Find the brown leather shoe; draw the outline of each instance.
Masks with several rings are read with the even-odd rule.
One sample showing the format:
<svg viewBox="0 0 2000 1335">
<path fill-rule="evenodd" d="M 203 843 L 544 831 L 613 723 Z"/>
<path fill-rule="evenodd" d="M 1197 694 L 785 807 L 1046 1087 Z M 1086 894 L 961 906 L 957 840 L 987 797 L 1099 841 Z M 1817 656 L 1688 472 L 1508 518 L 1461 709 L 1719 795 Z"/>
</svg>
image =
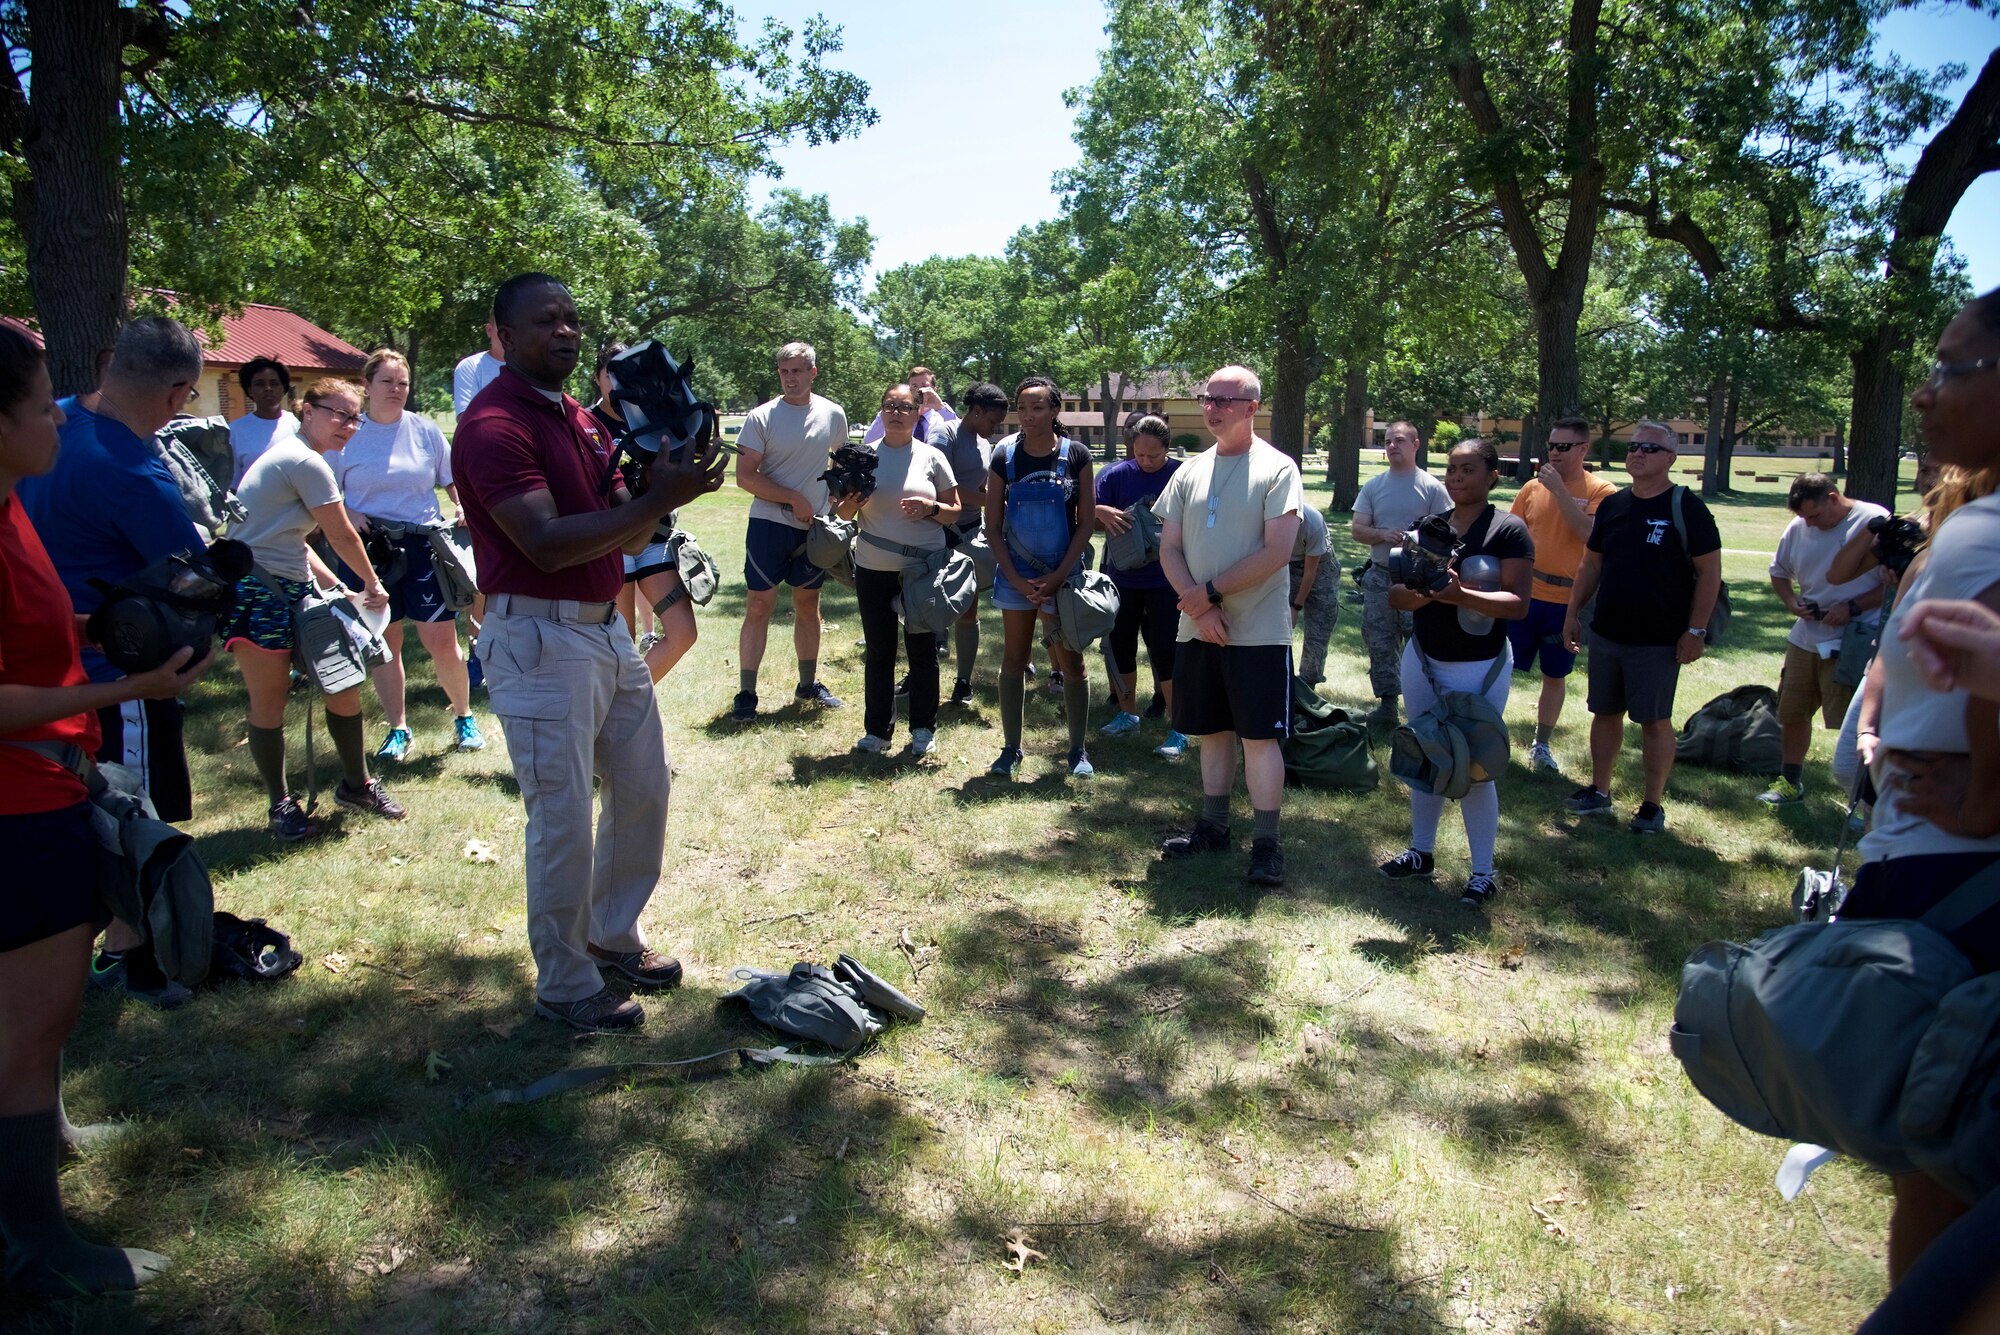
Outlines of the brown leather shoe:
<svg viewBox="0 0 2000 1335">
<path fill-rule="evenodd" d="M 612 952 L 593 945 L 587 946 L 588 953 L 597 961 L 600 973 L 616 974 L 638 987 L 650 989 L 672 989 L 681 983 L 683 972 L 681 964 L 676 960 L 649 949 L 633 952 Z"/>
<path fill-rule="evenodd" d="M 644 1023 L 644 1010 L 637 1002 L 618 996 L 607 987 L 593 995 L 573 1002 L 557 1003 L 537 997 L 534 1008 L 537 1015 L 564 1023 L 578 1030 L 593 1033 L 620 1032 L 637 1028 Z"/>
</svg>

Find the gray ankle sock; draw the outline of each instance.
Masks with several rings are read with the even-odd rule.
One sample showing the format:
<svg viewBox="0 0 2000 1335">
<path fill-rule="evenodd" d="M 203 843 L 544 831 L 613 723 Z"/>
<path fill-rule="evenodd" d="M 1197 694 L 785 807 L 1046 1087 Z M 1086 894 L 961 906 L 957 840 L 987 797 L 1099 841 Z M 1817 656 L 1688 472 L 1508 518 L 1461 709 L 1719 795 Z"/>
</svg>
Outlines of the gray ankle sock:
<svg viewBox="0 0 2000 1335">
<path fill-rule="evenodd" d="M 259 775 L 266 787 L 268 803 L 274 806 L 286 798 L 289 792 L 286 771 L 285 736 L 283 727 L 267 728 L 250 725 L 248 729 L 248 748 Z"/>
<path fill-rule="evenodd" d="M 799 658 L 798 663 L 799 667 L 798 688 L 799 692 L 809 692 L 816 681 L 817 659 Z"/>
<path fill-rule="evenodd" d="M 1002 672 L 998 690 L 1005 746 L 1016 749 L 1020 748 L 1025 692 L 1025 682 L 1020 674 Z"/>
<path fill-rule="evenodd" d="M 1227 829 L 1230 823 L 1230 794 L 1212 795 L 1204 793 L 1201 819 L 1213 825 Z"/>
<path fill-rule="evenodd" d="M 324 714 L 327 730 L 335 745 L 345 781 L 352 790 L 364 787 L 369 779 L 366 764 L 363 720 L 359 714 L 348 716 L 336 715 L 329 710 Z"/>
<path fill-rule="evenodd" d="M 957 677 L 969 680 L 972 674 L 978 651 L 980 628 L 976 622 L 956 625 L 954 634 Z"/>
<path fill-rule="evenodd" d="M 23 1292 L 44 1297 L 123 1291 L 141 1286 L 166 1268 L 167 1258 L 148 1251 L 92 1245 L 75 1236 L 62 1212 L 56 1166 L 60 1147 L 58 1114 L 54 1107 L 31 1113 L 0 1118 L 0 1142 L 9 1148 L 0 1157 L 0 1238 L 7 1245 L 9 1283 Z"/>
<path fill-rule="evenodd" d="M 755 696 L 757 688 L 758 669 L 739 670 L 739 692 Z"/>
<path fill-rule="evenodd" d="M 1253 808 L 1254 825 L 1253 830 L 1253 839 L 1277 839 L 1280 809 L 1265 810 Z"/>
<path fill-rule="evenodd" d="M 1089 684 L 1087 677 L 1081 671 L 1065 675 L 1064 688 L 1064 701 L 1071 749 L 1085 747 L 1088 728 L 1088 712 Z"/>
</svg>

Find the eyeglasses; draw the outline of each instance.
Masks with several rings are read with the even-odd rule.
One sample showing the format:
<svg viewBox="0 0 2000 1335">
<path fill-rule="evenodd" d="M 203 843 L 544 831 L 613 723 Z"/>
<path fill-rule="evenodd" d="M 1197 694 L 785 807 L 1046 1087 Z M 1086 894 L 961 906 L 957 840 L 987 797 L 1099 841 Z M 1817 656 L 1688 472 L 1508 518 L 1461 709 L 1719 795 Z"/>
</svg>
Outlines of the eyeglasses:
<svg viewBox="0 0 2000 1335">
<path fill-rule="evenodd" d="M 1195 396 L 1197 403 L 1204 408 L 1215 407 L 1239 403 L 1255 403 L 1257 399 L 1250 397 L 1213 395 L 1206 393 L 1200 393 Z"/>
<path fill-rule="evenodd" d="M 1578 441 L 1570 442 L 1559 442 L 1549 441 L 1548 448 L 1551 452 L 1566 453 L 1576 449 L 1585 448 L 1587 442 Z"/>
<path fill-rule="evenodd" d="M 880 410 L 882 414 L 915 414 L 918 410 L 915 405 L 899 403 L 884 403 Z"/>
<path fill-rule="evenodd" d="M 332 408 L 316 403 L 308 403 L 305 407 L 327 413 L 335 418 L 338 426 L 345 427 L 351 425 L 358 425 L 361 419 L 359 415 Z"/>
<path fill-rule="evenodd" d="M 1632 442 L 1628 448 L 1629 452 L 1647 455 L 1676 452 L 1675 447 L 1653 443 Z"/>
<path fill-rule="evenodd" d="M 1931 386 L 1939 386 L 1949 380 L 1976 373 L 2000 368 L 2000 359 L 1983 358 L 1971 361 L 1954 363 L 1939 360 L 1934 363 L 1926 383 Z"/>
</svg>

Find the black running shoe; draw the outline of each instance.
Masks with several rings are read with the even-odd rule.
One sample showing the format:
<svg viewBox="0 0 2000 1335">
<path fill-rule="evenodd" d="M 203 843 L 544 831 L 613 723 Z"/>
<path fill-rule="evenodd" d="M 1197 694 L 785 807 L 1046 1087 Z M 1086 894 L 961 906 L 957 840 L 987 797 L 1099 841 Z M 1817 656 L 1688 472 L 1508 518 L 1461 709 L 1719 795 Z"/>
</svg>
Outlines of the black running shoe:
<svg viewBox="0 0 2000 1335">
<path fill-rule="evenodd" d="M 754 721 L 757 716 L 757 698 L 754 692 L 740 691 L 734 698 L 730 715 L 732 721 L 742 723 Z"/>
<path fill-rule="evenodd" d="M 1468 880 L 1460 898 L 1460 903 L 1470 907 L 1479 908 L 1483 907 L 1493 899 L 1497 893 L 1498 887 L 1494 876 L 1476 872 Z"/>
<path fill-rule="evenodd" d="M 1407 850 L 1379 866 L 1382 875 L 1391 879 L 1430 878 L 1435 873 L 1433 854 L 1412 849 Z"/>
<path fill-rule="evenodd" d="M 973 701 L 973 688 L 968 678 L 960 676 L 954 683 L 950 697 L 949 703 L 955 706 L 969 706 Z"/>
<path fill-rule="evenodd" d="M 1228 851 L 1232 846 L 1229 828 L 1200 818 L 1190 830 L 1166 839 L 1161 846 L 1162 858 L 1173 860 L 1210 852 Z"/>
<path fill-rule="evenodd" d="M 340 806 L 395 821 L 407 819 L 408 811 L 387 795 L 379 780 L 371 778 L 359 788 L 353 788 L 343 779 L 334 790 L 335 801 Z"/>
<path fill-rule="evenodd" d="M 1283 884 L 1285 865 L 1283 853 L 1278 840 L 1274 837 L 1253 839 L 1251 857 L 1246 879 L 1252 884 L 1268 886 L 1279 886 Z"/>
</svg>

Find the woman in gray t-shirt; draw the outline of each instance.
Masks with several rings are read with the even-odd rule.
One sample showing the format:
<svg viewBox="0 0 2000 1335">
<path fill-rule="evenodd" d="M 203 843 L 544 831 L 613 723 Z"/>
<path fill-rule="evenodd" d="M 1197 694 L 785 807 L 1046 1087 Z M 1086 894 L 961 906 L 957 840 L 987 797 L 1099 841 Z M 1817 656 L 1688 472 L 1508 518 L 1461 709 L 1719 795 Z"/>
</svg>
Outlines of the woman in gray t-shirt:
<svg viewBox="0 0 2000 1335">
<path fill-rule="evenodd" d="M 945 529 L 960 516 L 956 480 L 942 452 L 912 436 L 922 399 L 908 384 L 897 384 L 884 393 L 881 405 L 884 434 L 878 445 L 874 489 L 867 498 L 848 496 L 836 507 L 843 517 L 860 516 L 854 552 L 856 598 L 864 635 L 865 731 L 855 750 L 887 753 L 894 727 L 899 595 L 903 570 L 946 546 Z M 920 758 L 932 750 L 939 702 L 939 678 L 935 635 L 908 630 L 903 635 L 909 659 L 909 719 L 913 754 Z"/>
<path fill-rule="evenodd" d="M 350 382 L 328 378 L 317 381 L 305 391 L 298 434 L 275 442 L 247 470 L 238 493 L 247 517 L 230 535 L 251 548 L 258 572 L 239 583 L 237 613 L 223 641 L 240 666 L 248 693 L 248 748 L 268 791 L 270 831 L 283 841 L 298 842 L 321 831 L 288 789 L 283 715 L 290 688 L 293 653 L 292 607 L 313 582 L 328 590 L 342 587 L 305 540 L 317 528 L 364 584 L 358 600 L 369 611 L 387 611 L 390 601 L 346 513 L 335 474 L 322 456 L 342 449 L 360 423 L 360 395 Z M 398 821 L 408 814 L 368 775 L 358 689 L 353 688 L 325 697 L 326 725 L 340 758 L 343 777 L 333 794 L 340 805 Z"/>
</svg>

